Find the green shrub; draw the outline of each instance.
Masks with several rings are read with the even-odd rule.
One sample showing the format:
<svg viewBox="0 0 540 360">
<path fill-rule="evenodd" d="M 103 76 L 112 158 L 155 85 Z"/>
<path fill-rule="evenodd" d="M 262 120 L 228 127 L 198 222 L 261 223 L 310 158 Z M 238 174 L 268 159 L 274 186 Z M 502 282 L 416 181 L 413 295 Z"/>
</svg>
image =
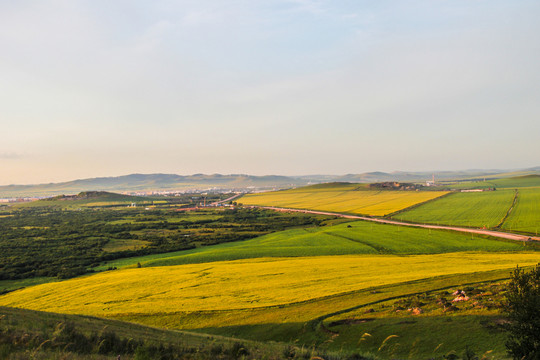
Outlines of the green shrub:
<svg viewBox="0 0 540 360">
<path fill-rule="evenodd" d="M 532 271 L 526 272 L 518 266 L 514 271 L 505 296 L 505 308 L 510 321 L 506 326 L 509 336 L 506 346 L 510 355 L 515 359 L 525 360 L 540 359 L 540 263 Z"/>
</svg>

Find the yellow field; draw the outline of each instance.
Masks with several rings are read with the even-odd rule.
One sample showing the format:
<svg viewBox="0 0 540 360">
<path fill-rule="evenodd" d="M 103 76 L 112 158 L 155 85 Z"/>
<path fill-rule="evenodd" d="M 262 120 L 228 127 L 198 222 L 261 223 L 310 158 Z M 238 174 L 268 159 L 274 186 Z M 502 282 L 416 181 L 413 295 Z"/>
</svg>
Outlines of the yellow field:
<svg viewBox="0 0 540 360">
<path fill-rule="evenodd" d="M 253 194 L 246 195 L 237 201 L 245 205 L 273 206 L 279 207 L 325 211 L 378 216 L 383 216 L 441 196 L 448 192 L 428 191 L 384 191 L 356 190 L 359 184 L 351 184 L 351 186 L 341 186 L 337 188 L 304 188 L 282 191 Z"/>
<path fill-rule="evenodd" d="M 450 254 L 402 256 L 330 256 L 295 258 L 266 258 L 177 266 L 117 270 L 60 282 L 44 284 L 9 293 L 0 297 L 0 306 L 8 306 L 62 313 L 72 313 L 103 316 L 115 316 L 143 314 L 159 314 L 208 310 L 219 310 L 253 308 L 291 303 L 384 285 L 445 275 L 484 271 L 533 265 L 540 261 L 540 253 L 452 253 Z"/>
</svg>

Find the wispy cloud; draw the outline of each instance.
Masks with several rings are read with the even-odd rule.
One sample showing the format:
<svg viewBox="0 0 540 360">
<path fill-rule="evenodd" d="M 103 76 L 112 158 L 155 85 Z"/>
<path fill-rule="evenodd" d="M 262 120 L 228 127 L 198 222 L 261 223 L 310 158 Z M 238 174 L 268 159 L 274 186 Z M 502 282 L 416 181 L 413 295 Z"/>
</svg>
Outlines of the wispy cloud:
<svg viewBox="0 0 540 360">
<path fill-rule="evenodd" d="M 11 152 L 5 152 L 1 153 L 0 151 L 0 159 L 8 159 L 6 160 L 15 159 L 19 159 L 23 157 L 23 155 L 19 153 Z"/>
<path fill-rule="evenodd" d="M 141 52 L 145 52 L 153 50 L 158 46 L 162 44 L 168 33 L 173 30 L 175 26 L 172 22 L 165 20 L 160 20 L 148 27 L 141 37 L 139 38 L 135 47 L 137 51 Z"/>
<path fill-rule="evenodd" d="M 320 1 L 312 0 L 289 0 L 289 3 L 293 4 L 294 8 L 293 8 L 295 11 L 306 12 L 314 14 L 320 14 L 325 13 L 328 11 L 327 10 Z"/>
</svg>

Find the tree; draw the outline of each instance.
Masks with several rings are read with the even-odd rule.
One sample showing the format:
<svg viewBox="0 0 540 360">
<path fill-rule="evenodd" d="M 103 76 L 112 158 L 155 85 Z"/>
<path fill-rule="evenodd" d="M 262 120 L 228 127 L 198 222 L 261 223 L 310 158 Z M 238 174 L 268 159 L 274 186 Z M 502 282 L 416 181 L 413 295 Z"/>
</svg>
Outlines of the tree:
<svg viewBox="0 0 540 360">
<path fill-rule="evenodd" d="M 521 359 L 525 360 L 540 359 L 540 262 L 533 270 L 527 272 L 518 267 L 514 270 L 505 298 L 505 306 L 509 321 L 507 328 L 509 336 L 506 346 L 510 355 L 515 359 Z"/>
</svg>

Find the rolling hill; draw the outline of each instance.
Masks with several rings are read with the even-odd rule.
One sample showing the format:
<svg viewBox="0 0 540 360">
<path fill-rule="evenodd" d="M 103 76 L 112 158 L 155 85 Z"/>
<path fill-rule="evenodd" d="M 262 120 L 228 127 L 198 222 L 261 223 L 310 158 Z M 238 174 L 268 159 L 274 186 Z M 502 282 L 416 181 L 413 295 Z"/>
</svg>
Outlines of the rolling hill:
<svg viewBox="0 0 540 360">
<path fill-rule="evenodd" d="M 400 171 L 392 172 L 369 172 L 357 174 L 337 175 L 321 175 L 287 176 L 272 175 L 258 176 L 242 174 L 232 174 L 228 175 L 216 174 L 201 174 L 187 175 L 165 174 L 134 174 L 112 177 L 98 177 L 55 183 L 24 185 L 8 185 L 0 186 L 0 198 L 21 197 L 41 197 L 65 194 L 74 194 L 84 191 L 103 191 L 126 192 L 161 191 L 202 190 L 210 188 L 240 189 L 255 188 L 288 188 L 316 183 L 333 182 L 354 182 L 367 183 L 391 181 L 410 182 L 423 182 L 430 179 L 434 173 L 437 180 L 473 180 L 494 179 L 530 175 L 540 175 L 539 167 L 525 169 L 511 170 L 479 170 L 445 171 L 407 172 Z"/>
</svg>

